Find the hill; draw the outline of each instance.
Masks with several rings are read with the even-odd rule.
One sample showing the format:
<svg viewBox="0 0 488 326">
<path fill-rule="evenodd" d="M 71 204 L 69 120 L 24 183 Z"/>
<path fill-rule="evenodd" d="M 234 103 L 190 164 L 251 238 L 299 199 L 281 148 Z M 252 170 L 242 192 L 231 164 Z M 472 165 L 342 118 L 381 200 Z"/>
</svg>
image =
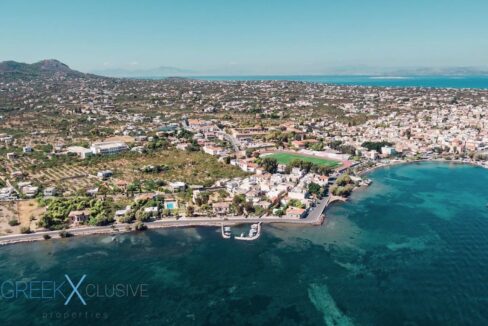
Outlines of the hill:
<svg viewBox="0 0 488 326">
<path fill-rule="evenodd" d="M 0 62 L 0 76 L 15 77 L 40 77 L 42 76 L 47 77 L 56 76 L 79 77 L 87 76 L 85 74 L 71 69 L 66 64 L 54 59 L 47 59 L 49 60 L 44 60 L 31 64 L 24 63 L 13 61 L 6 61 Z"/>
</svg>

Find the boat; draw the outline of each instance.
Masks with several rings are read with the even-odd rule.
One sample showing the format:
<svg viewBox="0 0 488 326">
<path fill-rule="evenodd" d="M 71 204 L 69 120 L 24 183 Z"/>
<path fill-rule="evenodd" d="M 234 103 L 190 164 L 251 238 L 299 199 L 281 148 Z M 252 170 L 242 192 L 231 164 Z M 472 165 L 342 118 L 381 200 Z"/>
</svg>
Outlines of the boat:
<svg viewBox="0 0 488 326">
<path fill-rule="evenodd" d="M 229 226 L 225 226 L 225 228 L 222 222 L 221 229 L 222 236 L 224 239 L 228 239 L 232 237 L 232 232 L 230 227 Z"/>
</svg>

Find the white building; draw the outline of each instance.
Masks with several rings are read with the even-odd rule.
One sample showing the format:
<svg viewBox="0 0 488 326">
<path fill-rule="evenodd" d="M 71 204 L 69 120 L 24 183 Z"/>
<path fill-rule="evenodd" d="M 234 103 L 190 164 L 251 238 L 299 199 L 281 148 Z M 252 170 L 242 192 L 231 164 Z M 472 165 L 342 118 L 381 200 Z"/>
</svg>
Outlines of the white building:
<svg viewBox="0 0 488 326">
<path fill-rule="evenodd" d="M 170 181 L 169 186 L 172 191 L 181 191 L 185 190 L 186 186 L 187 185 L 183 182 L 171 182 Z"/>
<path fill-rule="evenodd" d="M 111 155 L 120 153 L 125 151 L 129 149 L 126 143 L 122 142 L 100 142 L 98 143 L 93 143 L 91 146 L 91 150 L 94 154 L 107 155 Z"/>
<path fill-rule="evenodd" d="M 78 155 L 80 158 L 84 159 L 92 155 L 94 155 L 93 154 L 92 150 L 81 146 L 71 146 L 67 148 L 67 152 L 70 153 L 72 153 Z"/>
<path fill-rule="evenodd" d="M 392 147 L 388 146 L 385 146 L 381 148 L 381 151 L 383 155 L 386 155 L 391 156 L 396 154 L 396 150 Z"/>
</svg>

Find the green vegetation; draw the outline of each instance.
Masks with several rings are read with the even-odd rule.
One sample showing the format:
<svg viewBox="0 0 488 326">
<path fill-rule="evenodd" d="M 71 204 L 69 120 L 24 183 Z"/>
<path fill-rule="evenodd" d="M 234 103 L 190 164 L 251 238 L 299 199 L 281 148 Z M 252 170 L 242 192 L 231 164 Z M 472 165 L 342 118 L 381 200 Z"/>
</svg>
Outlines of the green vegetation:
<svg viewBox="0 0 488 326">
<path fill-rule="evenodd" d="M 135 223 L 134 228 L 137 231 L 143 231 L 147 229 L 147 226 L 143 223 L 139 221 Z"/>
<path fill-rule="evenodd" d="M 385 146 L 392 146 L 393 144 L 394 143 L 384 141 L 378 142 L 366 141 L 368 142 L 364 142 L 361 146 L 366 148 L 369 150 L 376 150 L 377 152 L 381 152 L 381 148 Z"/>
<path fill-rule="evenodd" d="M 337 179 L 335 184 L 331 188 L 330 190 L 332 194 L 336 196 L 347 197 L 351 194 L 354 188 L 354 184 L 351 178 L 348 174 L 343 174 Z"/>
<path fill-rule="evenodd" d="M 72 236 L 74 235 L 65 230 L 61 230 L 59 233 L 59 236 L 62 238 L 67 238 Z"/>
<path fill-rule="evenodd" d="M 308 185 L 308 191 L 309 193 L 318 197 L 321 197 L 324 192 L 324 190 L 319 184 L 312 182 Z"/>
<path fill-rule="evenodd" d="M 120 156 L 116 159 L 106 161 L 90 166 L 90 170 L 97 171 L 103 169 L 110 169 L 118 172 L 119 178 L 129 181 L 140 180 L 142 173 L 144 173 L 144 179 L 155 179 L 167 181 L 182 181 L 189 184 L 198 184 L 206 186 L 210 186 L 216 181 L 223 178 L 230 178 L 246 176 L 247 174 L 238 168 L 224 163 L 218 162 L 217 158 L 199 151 L 164 150 L 145 154 L 129 155 L 129 153 Z M 153 172 L 148 171 L 137 173 L 140 168 L 150 166 L 159 167 Z"/>
<path fill-rule="evenodd" d="M 20 224 L 20 222 L 16 219 L 12 219 L 14 220 L 10 220 L 8 223 L 9 225 L 13 227 L 14 226 L 16 226 Z"/>
<path fill-rule="evenodd" d="M 248 214 L 253 213 L 256 211 L 254 207 L 250 201 L 246 202 L 246 198 L 245 198 L 244 194 L 234 195 L 231 207 L 231 211 L 235 213 L 237 215 L 242 215 L 246 212 Z"/>
<path fill-rule="evenodd" d="M 303 155 L 291 153 L 274 153 L 265 157 L 268 158 L 272 158 L 276 159 L 279 164 L 285 164 L 287 165 L 293 161 L 298 160 L 312 163 L 319 166 L 336 167 L 340 165 L 340 162 L 325 159 L 316 157 L 311 157 Z"/>
<path fill-rule="evenodd" d="M 191 217 L 195 215 L 194 214 L 195 210 L 193 206 L 188 205 L 186 208 L 186 215 L 187 217 Z"/>
<path fill-rule="evenodd" d="M 323 142 L 319 142 L 315 143 L 307 143 L 305 144 L 306 148 L 307 148 L 314 151 L 322 151 L 324 149 L 324 145 Z"/>
<path fill-rule="evenodd" d="M 353 182 L 348 174 L 344 174 L 337 178 L 336 183 L 339 186 L 344 186 Z"/>
<path fill-rule="evenodd" d="M 300 200 L 296 199 L 290 199 L 288 203 L 288 206 L 290 207 L 303 208 L 301 209 L 305 208 L 305 206 Z"/>
<path fill-rule="evenodd" d="M 305 161 L 298 159 L 296 159 L 287 165 L 287 173 L 290 173 L 292 168 L 297 167 L 303 170 L 307 173 L 311 171 L 317 174 L 324 175 L 328 175 L 333 172 L 333 168 L 328 166 L 324 166 L 315 164 L 309 161 Z"/>
<path fill-rule="evenodd" d="M 97 226 L 106 225 L 113 222 L 113 202 L 109 197 L 104 200 L 87 197 L 75 197 L 71 198 L 39 199 L 40 206 L 47 206 L 46 212 L 44 213 L 39 222 L 39 226 L 53 230 L 57 230 L 65 228 L 69 225 L 69 220 L 68 216 L 71 211 L 78 210 L 87 210 L 89 215 L 88 224 Z"/>
<path fill-rule="evenodd" d="M 263 169 L 267 172 L 272 173 L 276 173 L 278 168 L 278 162 L 276 158 L 268 157 L 263 158 L 265 159 L 258 159 L 257 162 L 259 166 L 263 167 Z"/>
<path fill-rule="evenodd" d="M 348 185 L 344 186 L 333 186 L 331 189 L 331 193 L 336 196 L 347 197 L 351 194 L 354 188 L 354 186 L 352 185 Z"/>
</svg>

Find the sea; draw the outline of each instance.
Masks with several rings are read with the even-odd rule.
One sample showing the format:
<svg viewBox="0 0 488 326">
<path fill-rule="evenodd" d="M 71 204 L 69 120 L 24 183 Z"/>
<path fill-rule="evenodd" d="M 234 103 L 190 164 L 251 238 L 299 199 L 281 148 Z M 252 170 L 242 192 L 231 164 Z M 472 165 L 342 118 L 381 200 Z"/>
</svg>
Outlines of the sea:
<svg viewBox="0 0 488 326">
<path fill-rule="evenodd" d="M 476 76 L 471 75 L 467 76 L 374 76 L 333 76 L 311 75 L 304 76 L 288 75 L 272 75 L 266 76 L 197 76 L 192 78 L 205 80 L 224 81 L 252 81 L 275 80 L 292 81 L 307 82 L 329 84 L 359 86 L 386 87 L 418 87 L 441 88 L 453 88 L 460 89 L 464 88 L 483 89 L 488 89 L 488 75 Z"/>
<path fill-rule="evenodd" d="M 217 228 L 171 229 L 122 234 L 114 238 L 104 235 L 10 245 L 0 248 L 0 325 L 488 325 L 488 171 L 478 167 L 448 163 L 414 163 L 378 169 L 368 175 L 374 181 L 369 188 L 355 192 L 348 202 L 334 205 L 328 209 L 326 222 L 322 227 L 263 226 L 263 234 L 258 240 L 249 242 L 222 238 Z M 54 282 L 59 291 L 51 291 Z M 41 295 L 41 285 L 46 292 Z"/>
</svg>

